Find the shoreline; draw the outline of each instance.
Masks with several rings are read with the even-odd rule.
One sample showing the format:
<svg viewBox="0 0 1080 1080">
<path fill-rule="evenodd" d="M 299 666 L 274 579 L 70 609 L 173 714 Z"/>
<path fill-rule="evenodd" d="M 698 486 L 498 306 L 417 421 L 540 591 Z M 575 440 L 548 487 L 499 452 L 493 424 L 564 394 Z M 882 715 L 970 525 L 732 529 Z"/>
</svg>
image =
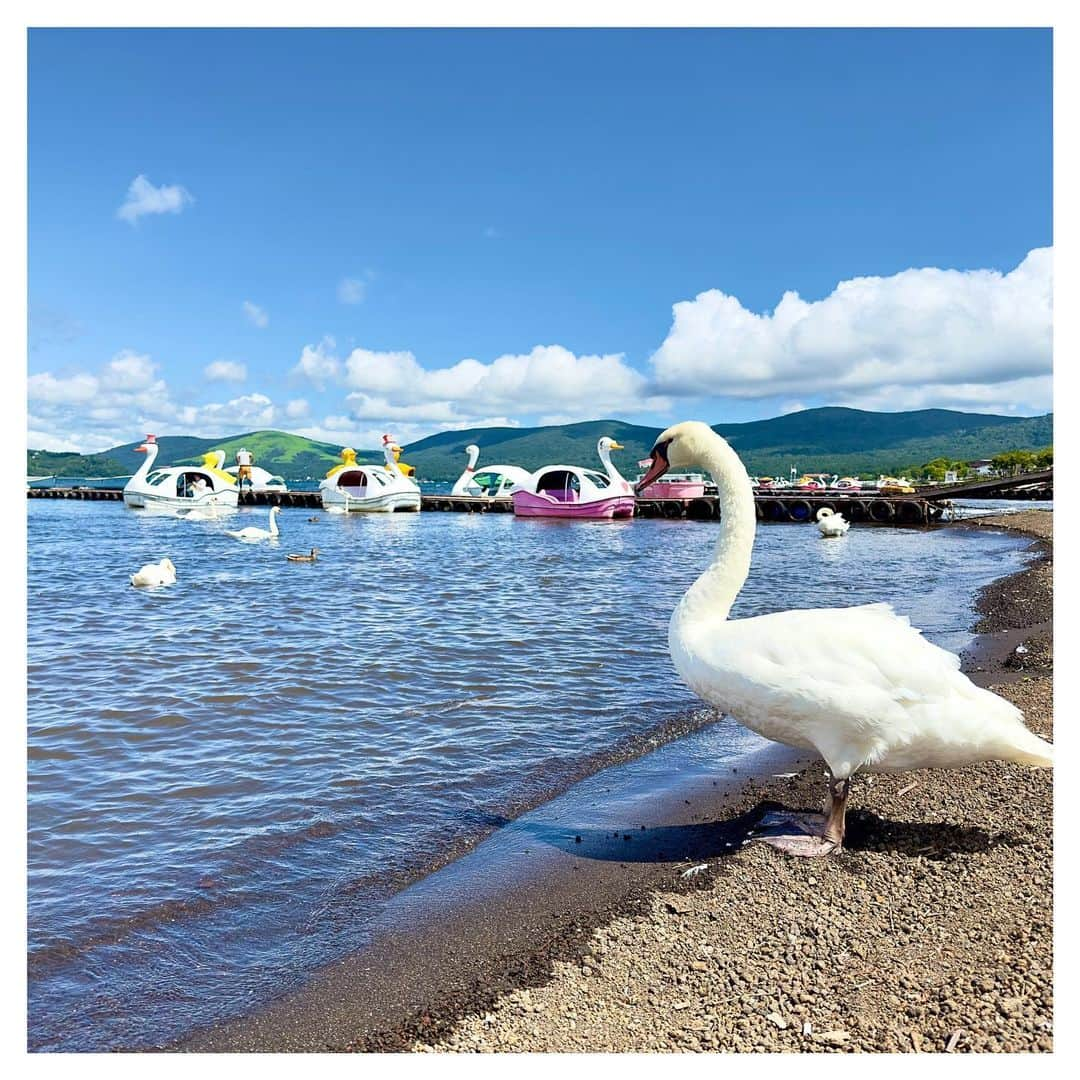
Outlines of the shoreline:
<svg viewBox="0 0 1080 1080">
<path fill-rule="evenodd" d="M 995 889 L 1043 884 L 1043 905 L 1031 928 L 1036 951 L 1049 957 L 1049 835 L 1047 823 L 1023 822 L 1033 844 L 1018 842 L 1002 815 L 1050 805 L 1050 777 L 996 762 L 948 773 L 925 772 L 865 778 L 854 793 L 848 847 L 840 859 L 797 861 L 742 841 L 766 803 L 814 808 L 821 798 L 820 768 L 803 753 L 778 747 L 764 755 L 750 780 L 738 775 L 673 790 L 667 801 L 646 806 L 630 832 L 543 839 L 543 851 L 510 887 L 483 889 L 484 872 L 499 864 L 469 856 L 448 868 L 460 881 L 456 907 L 434 896 L 411 897 L 414 928 L 388 927 L 368 948 L 320 973 L 304 988 L 249 1015 L 196 1033 L 174 1050 L 514 1051 L 1051 1049 L 1049 960 L 1017 987 L 1011 945 L 986 959 L 983 944 L 958 951 L 948 945 L 979 929 L 963 922 L 973 909 L 952 877 L 968 882 L 974 863 L 1045 854 L 1043 863 L 993 874 Z M 1049 734 L 1052 627 L 1049 605 L 1052 512 L 1028 511 L 1002 518 L 966 519 L 952 527 L 991 527 L 1038 538 L 1040 557 L 1022 571 L 984 587 L 977 603 L 979 637 L 964 657 L 966 669 L 982 684 L 1002 685 L 1040 733 Z M 979 1010 L 966 997 L 987 998 L 1000 1022 L 988 1034 L 957 1023 L 943 1035 L 939 1019 L 959 1012 L 944 990 L 952 977 L 942 972 L 979 956 L 968 968 L 996 973 L 958 993 L 968 1017 Z M 928 947 L 926 970 L 905 965 L 906 955 L 880 956 L 902 917 L 907 946 Z M 831 922 L 816 934 L 806 920 L 831 900 L 844 904 L 844 926 Z M 1027 801 L 984 793 L 1014 774 Z M 875 1023 L 862 1027 L 846 1014 L 864 1000 Z M 879 1016 L 882 996 L 897 1013 L 898 1027 Z M 502 830 L 510 847 L 521 840 L 511 825 Z M 707 862 L 708 869 L 683 879 L 682 870 Z M 863 965 L 869 978 L 844 979 Z M 924 911 L 942 907 L 947 911 L 927 920 Z"/>
</svg>

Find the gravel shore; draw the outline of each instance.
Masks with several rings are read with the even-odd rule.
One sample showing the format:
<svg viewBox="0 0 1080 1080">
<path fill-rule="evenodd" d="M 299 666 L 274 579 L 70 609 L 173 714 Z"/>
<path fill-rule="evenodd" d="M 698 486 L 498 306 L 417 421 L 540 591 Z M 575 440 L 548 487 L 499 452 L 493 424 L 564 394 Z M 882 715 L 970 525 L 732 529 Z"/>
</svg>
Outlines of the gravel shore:
<svg viewBox="0 0 1080 1080">
<path fill-rule="evenodd" d="M 494 994 L 477 989 L 474 1010 L 457 1021 L 421 1017 L 396 1036 L 417 1052 L 582 1051 L 1050 1051 L 1052 1044 L 1052 772 L 991 761 L 950 772 L 925 771 L 861 778 L 854 785 L 845 851 L 838 858 L 792 859 L 758 843 L 707 864 L 691 878 L 673 877 L 668 891 L 655 890 L 593 929 L 573 947 L 551 949 L 541 977 Z M 981 644 L 968 661 L 969 668 L 1024 711 L 1029 728 L 1052 737 L 1052 513 L 1029 511 L 1003 518 L 969 519 L 962 528 L 1004 527 L 1038 539 L 1041 556 L 1029 569 L 988 587 L 979 601 Z M 755 781 L 727 811 L 732 815 L 769 800 L 810 809 L 821 805 L 823 773 L 819 765 L 795 775 Z M 356 1049 L 390 1048 L 381 1040 Z"/>
</svg>

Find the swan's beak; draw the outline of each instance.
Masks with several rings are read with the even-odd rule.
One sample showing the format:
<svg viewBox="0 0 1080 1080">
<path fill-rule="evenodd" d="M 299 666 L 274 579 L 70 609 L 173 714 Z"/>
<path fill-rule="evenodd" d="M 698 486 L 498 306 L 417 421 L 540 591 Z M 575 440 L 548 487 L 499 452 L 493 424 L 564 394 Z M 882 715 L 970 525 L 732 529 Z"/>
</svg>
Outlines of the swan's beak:
<svg viewBox="0 0 1080 1080">
<path fill-rule="evenodd" d="M 610 449 L 615 450 L 622 450 L 626 448 L 624 446 L 615 442 L 612 442 L 610 448 Z"/>
<path fill-rule="evenodd" d="M 665 452 L 665 447 L 657 446 L 651 452 L 651 464 L 644 477 L 635 486 L 635 493 L 639 493 L 663 475 L 670 468 Z"/>
<path fill-rule="evenodd" d="M 135 448 L 134 452 L 139 453 L 148 453 L 148 446 L 142 445 L 136 448 Z"/>
</svg>

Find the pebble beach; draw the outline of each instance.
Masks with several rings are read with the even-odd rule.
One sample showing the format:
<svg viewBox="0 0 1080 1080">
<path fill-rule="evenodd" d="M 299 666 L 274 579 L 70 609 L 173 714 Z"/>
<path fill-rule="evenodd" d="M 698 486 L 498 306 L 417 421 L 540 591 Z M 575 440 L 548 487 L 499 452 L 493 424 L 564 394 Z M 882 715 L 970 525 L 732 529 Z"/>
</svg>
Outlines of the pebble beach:
<svg viewBox="0 0 1080 1080">
<path fill-rule="evenodd" d="M 353 1049 L 409 1049 L 419 1052 L 619 1052 L 694 1051 L 1035 1052 L 1052 1050 L 1052 772 L 989 761 L 951 772 L 923 771 L 861 778 L 853 793 L 845 851 L 838 857 L 800 861 L 757 843 L 641 895 L 596 925 L 579 924 L 528 965 L 519 965 L 498 990 L 479 984 L 456 1003 L 457 1017 L 425 1012 L 400 1029 L 361 1041 Z M 979 644 L 965 663 L 976 679 L 1020 706 L 1032 731 L 1052 738 L 1052 512 L 1032 511 L 964 522 L 963 528 L 1006 528 L 1034 538 L 1039 554 L 1027 570 L 989 586 L 979 600 Z M 726 813 L 735 814 L 767 801 L 814 809 L 821 796 L 822 768 L 815 764 L 793 776 L 751 781 Z"/>
</svg>

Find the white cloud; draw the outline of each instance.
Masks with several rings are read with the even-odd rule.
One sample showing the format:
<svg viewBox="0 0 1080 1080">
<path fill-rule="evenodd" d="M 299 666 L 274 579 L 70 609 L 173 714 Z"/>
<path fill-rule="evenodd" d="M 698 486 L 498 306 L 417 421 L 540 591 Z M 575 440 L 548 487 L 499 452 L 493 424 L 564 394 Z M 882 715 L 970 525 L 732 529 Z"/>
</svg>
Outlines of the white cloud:
<svg viewBox="0 0 1080 1080">
<path fill-rule="evenodd" d="M 258 305 L 249 300 L 243 300 L 242 309 L 246 317 L 252 324 L 261 329 L 266 327 L 269 322 L 269 317 L 266 311 Z"/>
<path fill-rule="evenodd" d="M 247 376 L 246 366 L 240 362 L 224 360 L 217 360 L 207 365 L 203 368 L 204 377 L 209 381 L 234 382 L 243 382 Z"/>
<path fill-rule="evenodd" d="M 140 174 L 130 184 L 125 201 L 117 211 L 117 217 L 134 225 L 140 217 L 151 214 L 180 213 L 185 206 L 195 201 L 188 191 L 180 185 L 164 185 L 156 188 L 145 175 Z"/>
<path fill-rule="evenodd" d="M 291 419 L 295 419 L 308 416 L 310 412 L 310 406 L 308 400 L 301 398 L 289 400 L 285 407 L 285 415 Z"/>
<path fill-rule="evenodd" d="M 935 407 L 994 414 L 1027 414 L 1052 411 L 1053 405 L 1053 380 L 1051 374 L 987 384 L 971 383 L 920 386 L 887 385 L 871 392 L 864 392 L 852 397 L 839 397 L 834 403 L 878 411 L 901 411 Z"/>
<path fill-rule="evenodd" d="M 46 430 L 41 430 L 36 426 L 29 426 L 27 432 L 27 448 L 36 450 L 43 449 L 55 452 L 69 452 L 78 453 L 83 452 L 79 444 L 63 436 L 57 436 Z M 28 422 L 32 425 L 36 425 L 35 418 L 28 417 Z"/>
<path fill-rule="evenodd" d="M 181 407 L 174 412 L 180 424 L 194 432 L 226 433 L 239 428 L 265 428 L 273 424 L 277 411 L 270 398 L 258 392 L 241 396 L 224 403 L 214 403 Z"/>
<path fill-rule="evenodd" d="M 889 277 L 868 277 L 842 281 L 826 299 L 808 303 L 793 292 L 786 292 L 772 314 L 756 314 L 744 308 L 737 298 L 713 289 L 673 306 L 674 321 L 665 341 L 651 359 L 660 391 L 680 396 L 763 398 L 778 394 L 820 395 L 865 406 L 884 397 L 895 403 L 898 387 L 931 404 L 970 399 L 971 391 L 955 392 L 949 388 L 992 387 L 986 398 L 1007 400 L 1005 385 L 1050 374 L 1052 337 L 1052 249 L 1035 249 L 1007 275 L 991 270 L 910 269 Z"/>
<path fill-rule="evenodd" d="M 358 305 L 365 299 L 367 284 L 364 280 L 353 278 L 346 278 L 339 282 L 337 289 L 337 297 L 341 303 L 349 305 Z"/>
<path fill-rule="evenodd" d="M 142 390 L 148 387 L 154 382 L 156 366 L 148 355 L 136 353 L 130 350 L 124 350 L 115 355 L 105 366 L 101 380 L 108 388 L 118 391 L 131 391 Z"/>
<path fill-rule="evenodd" d="M 317 389 L 322 390 L 327 382 L 336 378 L 340 372 L 341 364 L 331 351 L 335 348 L 334 339 L 328 336 L 323 338 L 317 346 L 307 345 L 303 348 L 299 361 L 290 373 L 308 379 Z"/>
<path fill-rule="evenodd" d="M 37 402 L 60 403 L 77 403 L 90 401 L 97 395 L 99 384 L 97 378 L 88 374 L 81 373 L 65 378 L 58 378 L 49 372 L 28 376 L 28 400 Z"/>
<path fill-rule="evenodd" d="M 446 368 L 424 369 L 411 352 L 355 349 L 343 362 L 330 353 L 334 343 L 325 341 L 318 346 L 306 346 L 293 373 L 304 375 L 317 385 L 336 377 L 354 391 L 347 399 L 355 415 L 366 418 L 410 416 L 449 426 L 465 426 L 522 413 L 532 415 L 551 410 L 583 419 L 610 412 L 634 413 L 666 408 L 669 402 L 649 393 L 646 378 L 628 366 L 620 354 L 578 356 L 561 346 L 538 346 L 527 354 L 506 354 L 487 364 L 468 358 Z"/>
<path fill-rule="evenodd" d="M 146 432 L 216 436 L 247 429 L 271 426 L 279 413 L 270 398 L 260 392 L 244 395 L 223 403 L 177 405 L 166 382 L 157 375 L 158 365 L 147 355 L 128 350 L 116 354 L 95 373 L 81 372 L 66 376 L 44 371 L 28 378 L 28 396 L 34 411 L 27 424 L 34 449 L 76 449 L 82 452 L 95 452 L 125 443 Z"/>
<path fill-rule="evenodd" d="M 367 446 L 360 440 L 355 426 L 348 416 L 330 416 L 324 417 L 323 422 L 295 429 L 296 434 L 318 441 L 344 446 L 351 446 L 356 449 L 367 448 L 374 448 L 376 442 Z"/>
</svg>

